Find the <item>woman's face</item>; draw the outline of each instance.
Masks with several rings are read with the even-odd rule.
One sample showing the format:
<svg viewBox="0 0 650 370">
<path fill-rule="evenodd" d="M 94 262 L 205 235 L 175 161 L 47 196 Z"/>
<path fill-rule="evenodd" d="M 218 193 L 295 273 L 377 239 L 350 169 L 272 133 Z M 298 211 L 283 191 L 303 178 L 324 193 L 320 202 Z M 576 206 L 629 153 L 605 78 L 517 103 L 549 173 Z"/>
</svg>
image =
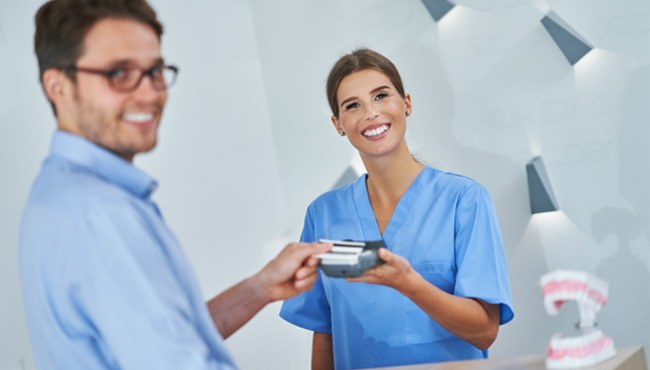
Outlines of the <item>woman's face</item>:
<svg viewBox="0 0 650 370">
<path fill-rule="evenodd" d="M 411 112 L 411 102 L 408 94 L 404 97 L 400 96 L 388 77 L 383 73 L 373 69 L 367 69 L 352 73 L 341 80 L 337 92 L 337 99 L 339 110 L 339 117 L 332 116 L 332 122 L 339 133 L 345 133 L 354 147 L 363 155 L 372 157 L 385 155 L 393 152 L 404 139 L 406 124 L 406 116 Z"/>
</svg>

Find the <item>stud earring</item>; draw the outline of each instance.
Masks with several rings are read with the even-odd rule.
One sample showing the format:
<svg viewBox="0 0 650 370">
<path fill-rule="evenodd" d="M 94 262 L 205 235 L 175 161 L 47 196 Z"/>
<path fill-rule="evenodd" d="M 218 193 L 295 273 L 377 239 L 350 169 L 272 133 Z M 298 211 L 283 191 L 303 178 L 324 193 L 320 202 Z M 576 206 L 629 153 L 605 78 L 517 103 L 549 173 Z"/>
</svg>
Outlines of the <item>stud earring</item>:
<svg viewBox="0 0 650 370">
<path fill-rule="evenodd" d="M 341 137 L 342 135 L 342 137 L 346 135 L 344 131 L 340 130 L 338 132 Z"/>
</svg>

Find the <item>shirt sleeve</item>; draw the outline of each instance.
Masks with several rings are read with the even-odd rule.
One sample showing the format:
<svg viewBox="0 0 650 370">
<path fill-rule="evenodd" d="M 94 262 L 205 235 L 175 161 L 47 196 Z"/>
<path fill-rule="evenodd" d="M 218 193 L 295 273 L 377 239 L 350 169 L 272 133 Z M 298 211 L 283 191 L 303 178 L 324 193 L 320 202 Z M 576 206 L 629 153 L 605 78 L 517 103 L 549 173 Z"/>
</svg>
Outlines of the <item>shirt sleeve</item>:
<svg viewBox="0 0 650 370">
<path fill-rule="evenodd" d="M 507 265 L 497 219 L 493 204 L 487 191 L 480 184 L 474 183 L 460 193 L 456 206 L 455 215 L 455 249 L 457 272 L 454 294 L 461 296 L 480 299 L 488 303 L 500 305 L 500 324 L 505 324 L 514 318 Z"/>
<path fill-rule="evenodd" d="M 312 289 L 284 302 L 280 312 L 280 316 L 287 321 L 295 325 L 311 331 L 331 334 L 331 324 L 330 307 L 325 292 L 322 273 L 319 270 L 319 276 Z M 311 214 L 312 208 L 310 207 L 307 212 L 301 237 L 301 242 L 312 242 L 316 240 L 314 233 L 314 228 Z"/>
<path fill-rule="evenodd" d="M 107 212 L 105 208 L 87 214 L 85 218 L 68 237 L 68 255 L 63 256 L 56 265 L 59 270 L 50 275 L 61 279 L 50 284 L 61 284 L 64 288 L 58 288 L 58 294 L 51 296 L 53 311 L 68 337 L 88 343 L 86 350 L 94 352 L 99 360 L 111 368 L 130 369 L 218 369 L 231 368 L 230 364 L 221 362 L 210 350 L 199 329 L 200 323 L 187 292 L 173 265 L 172 257 L 165 251 L 160 238 L 144 218 L 134 212 L 126 212 L 117 205 Z"/>
</svg>

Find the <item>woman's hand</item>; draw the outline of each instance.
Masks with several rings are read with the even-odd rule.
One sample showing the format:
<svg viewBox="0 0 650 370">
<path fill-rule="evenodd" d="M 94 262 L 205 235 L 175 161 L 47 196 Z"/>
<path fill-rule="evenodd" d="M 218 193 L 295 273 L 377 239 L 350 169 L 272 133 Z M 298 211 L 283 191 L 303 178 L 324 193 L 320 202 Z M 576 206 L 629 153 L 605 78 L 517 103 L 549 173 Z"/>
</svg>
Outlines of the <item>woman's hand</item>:
<svg viewBox="0 0 650 370">
<path fill-rule="evenodd" d="M 379 248 L 378 255 L 385 263 L 368 270 L 360 277 L 356 278 L 348 278 L 347 281 L 352 282 L 363 282 L 388 286 L 400 291 L 407 289 L 414 281 L 420 277 L 418 273 L 414 270 L 406 259 L 398 255 L 391 252 L 385 248 Z"/>
</svg>

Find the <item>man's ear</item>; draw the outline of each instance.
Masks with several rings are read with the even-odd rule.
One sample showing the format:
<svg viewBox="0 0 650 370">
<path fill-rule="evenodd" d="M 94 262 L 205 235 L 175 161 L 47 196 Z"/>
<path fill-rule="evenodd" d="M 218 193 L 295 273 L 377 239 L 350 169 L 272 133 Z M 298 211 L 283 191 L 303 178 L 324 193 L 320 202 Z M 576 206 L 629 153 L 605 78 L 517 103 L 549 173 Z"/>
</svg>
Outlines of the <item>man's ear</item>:
<svg viewBox="0 0 650 370">
<path fill-rule="evenodd" d="M 71 82 L 64 72 L 58 69 L 50 68 L 43 72 L 42 81 L 43 89 L 49 101 L 56 106 L 60 104 L 65 97 L 67 85 Z"/>
</svg>

